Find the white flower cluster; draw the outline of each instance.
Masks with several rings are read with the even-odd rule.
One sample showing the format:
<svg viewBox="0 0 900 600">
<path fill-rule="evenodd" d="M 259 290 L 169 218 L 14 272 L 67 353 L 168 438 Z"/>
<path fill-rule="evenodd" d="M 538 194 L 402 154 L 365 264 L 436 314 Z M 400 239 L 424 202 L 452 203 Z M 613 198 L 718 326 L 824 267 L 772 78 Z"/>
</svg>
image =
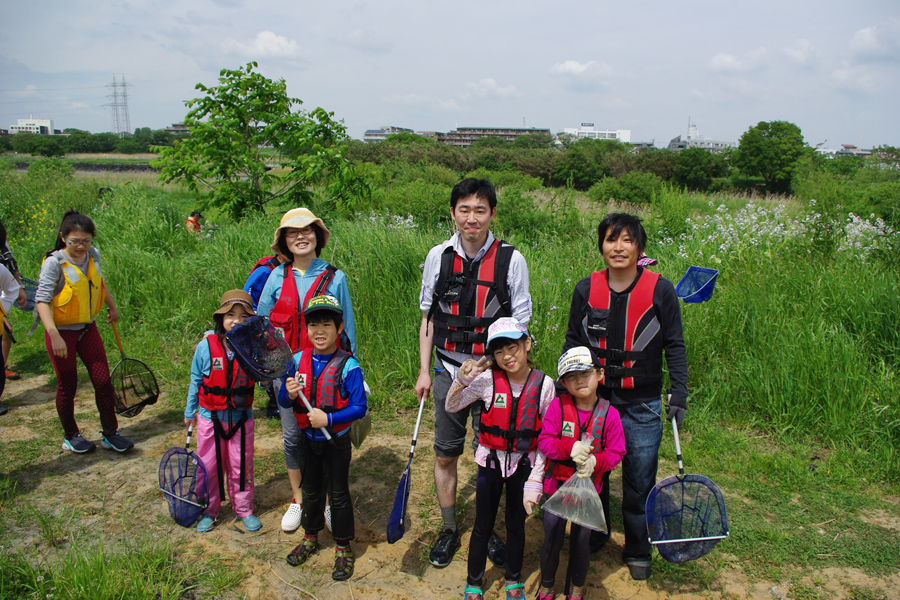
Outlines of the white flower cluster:
<svg viewBox="0 0 900 600">
<path fill-rule="evenodd" d="M 367 215 L 360 213 L 356 213 L 357 219 L 366 220 L 376 225 L 390 229 L 415 229 L 419 226 L 412 215 L 408 215 L 404 217 L 387 213 L 381 214 L 373 212 Z"/>
</svg>

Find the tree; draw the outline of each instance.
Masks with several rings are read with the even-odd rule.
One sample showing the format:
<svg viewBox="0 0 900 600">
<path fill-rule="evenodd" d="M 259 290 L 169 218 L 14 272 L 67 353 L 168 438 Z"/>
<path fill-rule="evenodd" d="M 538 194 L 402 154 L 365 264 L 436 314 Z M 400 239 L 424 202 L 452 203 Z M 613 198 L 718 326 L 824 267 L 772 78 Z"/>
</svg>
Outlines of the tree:
<svg viewBox="0 0 900 600">
<path fill-rule="evenodd" d="M 800 128 L 792 123 L 780 121 L 760 122 L 741 136 L 734 163 L 745 175 L 763 177 L 767 191 L 785 193 L 790 191 L 792 173 L 799 159 L 804 156 L 810 155 L 812 151 L 804 142 Z"/>
<path fill-rule="evenodd" d="M 161 156 L 155 164 L 161 167 L 160 182 L 182 181 L 192 190 L 204 187 L 213 191 L 208 205 L 224 209 L 237 218 L 253 210 L 262 210 L 267 203 L 281 199 L 307 204 L 312 198 L 312 187 L 324 186 L 325 194 L 339 209 L 352 210 L 355 200 L 370 194 L 369 185 L 344 158 L 346 130 L 341 122 L 333 120 L 333 114 L 319 107 L 310 112 L 292 109 L 303 101 L 287 96 L 285 79 L 274 81 L 253 70 L 258 63 L 252 62 L 235 70 L 222 69 L 218 86 L 208 87 L 199 82 L 195 88 L 206 95 L 186 102 L 190 110 L 184 120 L 191 132 L 186 139 L 176 139 L 171 147 L 153 147 Z"/>
<path fill-rule="evenodd" d="M 506 148 L 512 144 L 499 136 L 484 136 L 474 140 L 470 145 L 470 148 Z"/>
<path fill-rule="evenodd" d="M 691 147 L 677 153 L 675 176 L 676 180 L 690 190 L 706 191 L 711 183 L 716 168 L 714 155 L 704 148 Z"/>
<path fill-rule="evenodd" d="M 535 133 L 534 134 L 522 135 L 515 138 L 512 144 L 513 148 L 540 149 L 545 149 L 552 148 L 554 144 L 551 134 Z"/>
</svg>

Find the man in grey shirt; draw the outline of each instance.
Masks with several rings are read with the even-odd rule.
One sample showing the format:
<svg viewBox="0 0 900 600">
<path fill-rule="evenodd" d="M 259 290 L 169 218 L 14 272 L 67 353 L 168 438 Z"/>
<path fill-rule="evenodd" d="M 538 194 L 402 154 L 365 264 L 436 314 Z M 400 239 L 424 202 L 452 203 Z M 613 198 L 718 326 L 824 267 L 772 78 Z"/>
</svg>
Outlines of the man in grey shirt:
<svg viewBox="0 0 900 600">
<path fill-rule="evenodd" d="M 532 314 L 528 269 L 524 257 L 508 243 L 497 240 L 490 231 L 490 225 L 496 215 L 496 195 L 492 184 L 486 179 L 468 178 L 456 185 L 451 192 L 450 213 L 458 231 L 448 240 L 430 250 L 425 262 L 419 304 L 422 314 L 419 337 L 420 372 L 415 389 L 419 399 L 431 391 L 432 349 L 436 349 L 434 388 L 435 416 L 435 483 L 443 521 L 440 535 L 430 554 L 430 562 L 437 567 L 448 566 L 460 541 L 455 516 L 458 457 L 463 453 L 469 409 L 449 414 L 445 408 L 446 395 L 460 365 L 468 358 L 477 359 L 484 354 L 488 327 L 497 318 L 511 316 L 527 326 Z M 501 568 L 505 560 L 505 551 L 500 541 L 493 534 L 489 543 L 489 558 Z M 473 427 L 477 437 L 480 406 L 472 405 Z"/>
</svg>

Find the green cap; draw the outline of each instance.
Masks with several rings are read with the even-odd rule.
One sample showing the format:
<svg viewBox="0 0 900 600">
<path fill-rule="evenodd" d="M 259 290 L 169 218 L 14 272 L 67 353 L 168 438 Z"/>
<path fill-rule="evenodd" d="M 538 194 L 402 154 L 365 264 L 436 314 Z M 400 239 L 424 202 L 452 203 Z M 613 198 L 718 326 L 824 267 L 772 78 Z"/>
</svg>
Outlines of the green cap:
<svg viewBox="0 0 900 600">
<path fill-rule="evenodd" d="M 315 312 L 322 311 L 328 311 L 336 313 L 342 316 L 343 312 L 342 306 L 334 296 L 328 295 L 318 295 L 320 296 L 315 296 L 309 300 L 304 310 L 304 315 L 308 315 Z"/>
</svg>

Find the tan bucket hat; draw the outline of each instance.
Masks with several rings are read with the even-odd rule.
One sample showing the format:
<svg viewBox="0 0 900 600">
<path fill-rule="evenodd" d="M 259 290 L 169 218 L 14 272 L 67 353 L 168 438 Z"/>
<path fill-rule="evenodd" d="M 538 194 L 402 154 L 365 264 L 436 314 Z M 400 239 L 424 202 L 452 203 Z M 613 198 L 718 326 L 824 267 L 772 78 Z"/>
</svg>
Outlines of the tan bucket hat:
<svg viewBox="0 0 900 600">
<path fill-rule="evenodd" d="M 248 312 L 252 316 L 256 316 L 256 313 L 253 309 L 253 302 L 250 294 L 242 290 L 235 289 L 225 292 L 222 297 L 219 308 L 213 314 L 224 314 L 228 312 L 234 304 L 241 304 Z"/>
<path fill-rule="evenodd" d="M 330 232 L 325 226 L 322 220 L 318 218 L 307 208 L 295 208 L 285 213 L 274 233 L 273 241 L 270 247 L 283 261 L 288 262 L 292 261 L 292 256 L 285 256 L 278 247 L 278 244 L 282 229 L 287 228 L 302 228 L 310 225 L 314 223 L 324 231 L 324 238 L 323 247 L 326 246 L 330 237 Z"/>
</svg>

